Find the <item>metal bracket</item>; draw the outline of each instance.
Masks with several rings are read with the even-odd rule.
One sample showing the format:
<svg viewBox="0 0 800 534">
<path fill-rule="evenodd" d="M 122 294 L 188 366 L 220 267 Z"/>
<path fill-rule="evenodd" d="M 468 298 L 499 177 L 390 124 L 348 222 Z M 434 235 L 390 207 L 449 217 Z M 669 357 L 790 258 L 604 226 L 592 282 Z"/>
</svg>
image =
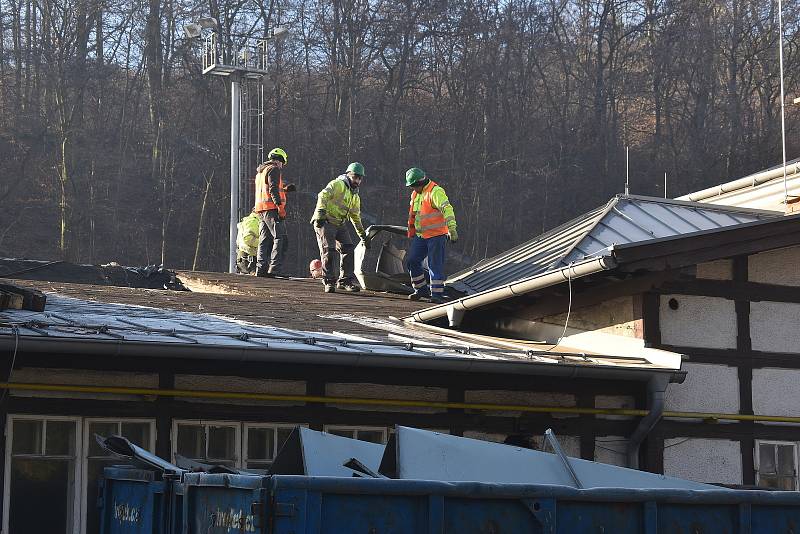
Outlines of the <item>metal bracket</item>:
<svg viewBox="0 0 800 534">
<path fill-rule="evenodd" d="M 545 432 L 544 437 L 546 443 L 550 444 L 555 454 L 557 454 L 565 468 L 574 482 L 576 488 L 583 489 L 583 485 L 574 470 L 567 456 L 561 447 L 552 429 L 548 428 Z"/>
</svg>

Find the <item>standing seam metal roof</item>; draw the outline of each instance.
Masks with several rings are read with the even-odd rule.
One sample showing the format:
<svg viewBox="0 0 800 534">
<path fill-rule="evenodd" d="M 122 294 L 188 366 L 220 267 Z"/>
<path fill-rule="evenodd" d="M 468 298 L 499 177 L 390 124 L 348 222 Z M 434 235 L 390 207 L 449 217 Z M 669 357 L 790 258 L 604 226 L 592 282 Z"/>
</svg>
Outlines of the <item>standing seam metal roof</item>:
<svg viewBox="0 0 800 534">
<path fill-rule="evenodd" d="M 456 289 L 471 294 L 487 290 L 569 265 L 574 262 L 601 256 L 613 246 L 681 235 L 704 230 L 709 230 L 782 216 L 781 212 L 769 211 L 629 195 L 618 195 L 611 199 L 608 203 L 512 249 L 480 263 L 468 270 L 453 275 L 446 283 Z"/>
</svg>

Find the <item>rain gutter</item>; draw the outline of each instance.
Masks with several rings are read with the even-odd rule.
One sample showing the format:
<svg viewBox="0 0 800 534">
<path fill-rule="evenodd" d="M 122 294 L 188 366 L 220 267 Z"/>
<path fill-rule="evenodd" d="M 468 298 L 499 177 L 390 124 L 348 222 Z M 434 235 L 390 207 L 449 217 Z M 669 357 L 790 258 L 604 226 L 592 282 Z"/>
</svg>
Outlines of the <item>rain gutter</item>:
<svg viewBox="0 0 800 534">
<path fill-rule="evenodd" d="M 749 187 L 753 187 L 783 176 L 783 165 L 777 168 L 764 171 L 729 182 L 676 198 L 676 200 L 686 200 L 695 202 L 699 202 L 731 192 Z M 786 166 L 786 171 L 787 177 L 800 173 L 800 163 L 794 163 Z"/>
<path fill-rule="evenodd" d="M 521 355 L 514 359 L 506 359 L 458 355 L 439 355 L 420 352 L 392 354 L 364 352 L 340 351 L 327 349 L 311 350 L 259 347 L 227 347 L 223 345 L 207 345 L 119 340 L 90 340 L 58 337 L 18 336 L 18 349 L 19 353 L 72 354 L 100 356 L 107 358 L 129 357 L 139 360 L 149 357 L 225 361 L 234 364 L 247 362 L 336 365 L 359 368 L 393 368 L 437 370 L 452 372 L 464 372 L 556 376 L 568 378 L 590 378 L 632 380 L 645 381 L 658 374 L 676 378 L 680 383 L 685 375 L 683 371 L 665 368 L 634 368 L 611 365 L 555 363 L 543 363 L 527 360 Z M 16 339 L 12 336 L 0 336 L 0 351 L 14 351 Z M 414 350 L 414 344 L 409 342 L 407 350 Z M 453 347 L 453 352 L 457 352 L 460 347 Z"/>
<path fill-rule="evenodd" d="M 599 272 L 614 269 L 618 264 L 612 256 L 604 256 L 572 264 L 559 270 L 551 271 L 526 279 L 464 297 L 453 302 L 425 309 L 403 318 L 407 321 L 426 322 L 446 316 L 451 327 L 457 327 L 461 322 L 466 311 L 538 290 Z"/>
</svg>

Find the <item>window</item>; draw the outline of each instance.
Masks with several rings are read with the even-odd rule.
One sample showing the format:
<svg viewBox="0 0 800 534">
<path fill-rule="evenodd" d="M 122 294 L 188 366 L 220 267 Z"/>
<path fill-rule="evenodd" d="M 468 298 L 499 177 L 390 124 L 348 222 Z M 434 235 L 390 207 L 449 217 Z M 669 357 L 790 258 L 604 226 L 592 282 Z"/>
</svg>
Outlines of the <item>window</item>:
<svg viewBox="0 0 800 534">
<path fill-rule="evenodd" d="M 361 427 L 339 426 L 326 426 L 325 431 L 331 434 L 344 437 L 380 444 L 385 444 L 387 440 L 387 428 L 383 427 Z"/>
<path fill-rule="evenodd" d="M 189 459 L 209 464 L 236 467 L 240 466 L 241 427 L 240 423 L 226 422 L 176 421 L 173 428 L 173 455 L 177 454 Z"/>
<path fill-rule="evenodd" d="M 83 501 L 83 507 L 85 511 L 86 534 L 100 534 L 99 514 L 96 506 L 98 494 L 98 482 L 103 473 L 105 467 L 126 462 L 118 457 L 112 456 L 102 449 L 95 439 L 95 434 L 105 437 L 113 435 L 121 435 L 137 445 L 153 453 L 155 445 L 154 422 L 135 420 L 114 420 L 92 419 L 85 421 L 84 454 L 86 461 L 84 468 L 85 490 Z"/>
<path fill-rule="evenodd" d="M 19 534 L 63 533 L 72 534 L 80 511 L 76 497 L 80 487 L 77 452 L 78 448 L 78 420 L 58 417 L 35 417 L 9 416 L 8 421 L 11 445 L 7 448 L 5 461 L 6 465 L 4 531 Z M 47 513 L 42 513 L 42 503 L 47 503 Z"/>
<path fill-rule="evenodd" d="M 296 425 L 280 425 L 246 424 L 244 428 L 245 440 L 244 467 L 251 470 L 264 471 L 268 470 L 281 447 Z"/>
<path fill-rule="evenodd" d="M 781 490 L 798 490 L 797 479 L 797 444 L 789 442 L 778 442 L 756 441 L 756 462 L 757 484 L 762 487 Z"/>
</svg>

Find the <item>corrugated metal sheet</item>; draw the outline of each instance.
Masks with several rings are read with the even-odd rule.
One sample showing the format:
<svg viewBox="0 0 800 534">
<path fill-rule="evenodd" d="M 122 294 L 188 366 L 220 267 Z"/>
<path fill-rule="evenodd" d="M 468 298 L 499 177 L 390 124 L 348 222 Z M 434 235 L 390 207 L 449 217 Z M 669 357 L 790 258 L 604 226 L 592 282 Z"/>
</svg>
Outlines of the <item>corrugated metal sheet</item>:
<svg viewBox="0 0 800 534">
<path fill-rule="evenodd" d="M 480 263 L 471 269 L 455 275 L 448 280 L 448 285 L 469 294 L 487 290 L 566 266 L 574 262 L 601 256 L 613 246 L 687 234 L 780 216 L 779 212 L 732 207 L 646 197 L 618 195 L 606 204 L 536 238 L 495 257 Z"/>
<path fill-rule="evenodd" d="M 575 487 L 575 482 L 562 461 L 556 454 L 407 427 L 397 425 L 393 445 L 387 446 L 380 468 L 382 474 L 402 479 L 420 479 L 451 482 L 470 481 L 529 484 L 533 483 Z M 719 489 L 714 486 L 641 471 L 569 457 L 569 464 L 584 488 L 608 488 L 617 487 L 651 489 Z"/>
</svg>

